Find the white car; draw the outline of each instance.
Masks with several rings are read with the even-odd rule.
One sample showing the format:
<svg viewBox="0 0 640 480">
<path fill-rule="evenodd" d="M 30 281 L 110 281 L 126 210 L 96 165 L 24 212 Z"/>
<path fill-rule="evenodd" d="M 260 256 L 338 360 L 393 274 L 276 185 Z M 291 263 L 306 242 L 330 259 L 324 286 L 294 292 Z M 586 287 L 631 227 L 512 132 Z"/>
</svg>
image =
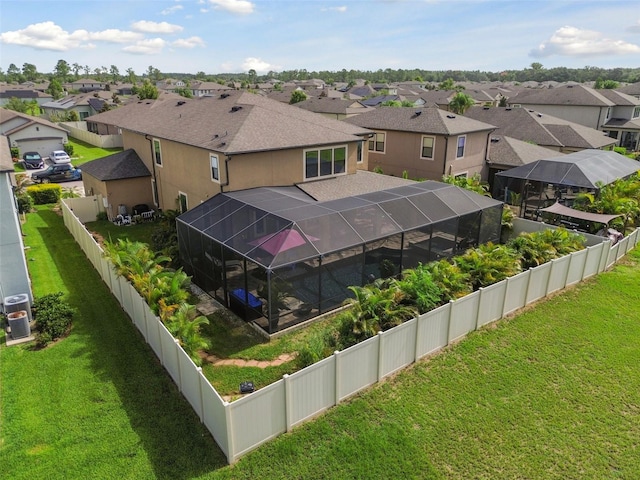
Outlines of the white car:
<svg viewBox="0 0 640 480">
<path fill-rule="evenodd" d="M 61 150 L 58 150 L 51 152 L 50 157 L 51 162 L 55 164 L 64 164 L 72 162 L 69 156 L 65 151 Z"/>
</svg>

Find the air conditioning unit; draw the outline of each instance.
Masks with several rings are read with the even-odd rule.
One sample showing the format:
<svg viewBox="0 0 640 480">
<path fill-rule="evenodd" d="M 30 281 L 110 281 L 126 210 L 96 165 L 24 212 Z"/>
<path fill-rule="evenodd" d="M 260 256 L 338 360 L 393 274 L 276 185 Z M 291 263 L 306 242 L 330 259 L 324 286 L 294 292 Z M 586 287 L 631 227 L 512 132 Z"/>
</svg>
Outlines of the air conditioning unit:
<svg viewBox="0 0 640 480">
<path fill-rule="evenodd" d="M 13 340 L 18 339 L 30 336 L 31 332 L 30 328 L 28 311 L 23 310 L 19 310 L 7 314 L 8 323 L 11 331 L 11 336 Z"/>
<path fill-rule="evenodd" d="M 29 321 L 33 320 L 32 319 L 31 307 L 30 305 L 29 296 L 26 294 L 18 294 L 10 296 L 4 298 L 4 311 L 7 315 L 12 312 L 25 311 L 27 312 Z"/>
</svg>

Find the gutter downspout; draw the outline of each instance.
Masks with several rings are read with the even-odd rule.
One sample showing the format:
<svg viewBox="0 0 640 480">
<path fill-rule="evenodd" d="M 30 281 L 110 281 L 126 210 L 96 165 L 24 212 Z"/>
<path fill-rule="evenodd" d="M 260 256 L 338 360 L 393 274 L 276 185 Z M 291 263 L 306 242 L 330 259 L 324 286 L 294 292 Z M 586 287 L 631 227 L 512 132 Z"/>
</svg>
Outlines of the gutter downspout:
<svg viewBox="0 0 640 480">
<path fill-rule="evenodd" d="M 225 174 L 226 178 L 225 182 L 220 184 L 220 192 L 223 193 L 224 191 L 224 187 L 228 186 L 230 182 L 228 164 L 232 157 L 230 157 L 232 156 L 227 154 L 225 157 Z"/>
</svg>

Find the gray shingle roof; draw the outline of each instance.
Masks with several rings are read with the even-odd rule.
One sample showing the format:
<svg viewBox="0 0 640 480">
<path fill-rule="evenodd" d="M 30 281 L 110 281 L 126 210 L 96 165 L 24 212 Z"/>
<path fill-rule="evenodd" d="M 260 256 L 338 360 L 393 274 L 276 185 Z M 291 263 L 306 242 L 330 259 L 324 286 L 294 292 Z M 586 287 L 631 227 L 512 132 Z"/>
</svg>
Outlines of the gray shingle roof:
<svg viewBox="0 0 640 480">
<path fill-rule="evenodd" d="M 349 113 L 352 108 L 358 109 L 364 112 L 368 110 L 359 101 L 337 98 L 317 97 L 313 97 L 293 105 L 299 108 L 318 113 L 345 114 Z"/>
<path fill-rule="evenodd" d="M 561 105 L 584 106 L 614 106 L 616 102 L 613 102 L 604 96 L 599 91 L 583 85 L 576 84 L 553 88 L 546 89 L 524 90 L 509 99 L 511 104 L 542 105 Z"/>
<path fill-rule="evenodd" d="M 257 95 L 245 92 L 233 92 L 216 97 L 203 97 L 190 99 L 155 101 L 147 100 L 89 117 L 87 121 L 112 125 L 128 130 L 228 154 L 244 153 L 333 144 L 361 140 L 356 136 L 367 134 L 366 130 Z"/>
<path fill-rule="evenodd" d="M 106 181 L 126 179 L 151 176 L 151 174 L 138 155 L 132 148 L 124 151 L 85 163 L 81 166 L 83 174 L 92 176 L 101 181 Z"/>
<path fill-rule="evenodd" d="M 547 147 L 598 148 L 613 144 L 616 140 L 606 136 L 603 132 L 562 119 L 523 108 L 485 107 L 472 107 L 465 112 L 465 116 L 497 126 L 496 134 L 511 137 L 524 141 Z"/>
<path fill-rule="evenodd" d="M 343 120 L 348 123 L 375 130 L 388 130 L 445 135 L 454 135 L 473 132 L 493 130 L 494 126 L 487 123 L 432 107 L 415 108 L 403 107 L 380 107 L 374 110 Z"/>
<path fill-rule="evenodd" d="M 488 159 L 489 163 L 507 166 L 518 166 L 542 159 L 565 155 L 566 154 L 526 142 L 510 137 L 499 135 L 492 135 L 488 153 Z"/>
</svg>

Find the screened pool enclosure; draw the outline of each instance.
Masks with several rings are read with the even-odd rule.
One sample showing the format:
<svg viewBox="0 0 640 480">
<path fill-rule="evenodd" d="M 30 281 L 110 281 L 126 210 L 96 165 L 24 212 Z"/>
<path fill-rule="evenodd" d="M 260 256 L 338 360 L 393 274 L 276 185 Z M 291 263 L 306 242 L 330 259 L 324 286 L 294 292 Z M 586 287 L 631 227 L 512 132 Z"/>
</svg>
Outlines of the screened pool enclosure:
<svg viewBox="0 0 640 480">
<path fill-rule="evenodd" d="M 378 278 L 398 275 L 402 270 L 450 256 L 482 243 L 500 241 L 502 203 L 455 186 L 433 181 L 426 181 L 381 191 L 318 203 L 296 187 L 266 187 L 220 194 L 179 216 L 177 221 L 180 258 L 185 270 L 196 284 L 247 321 L 253 321 L 268 333 L 272 334 L 336 308 L 351 294 L 349 286 L 363 286 Z"/>
</svg>

